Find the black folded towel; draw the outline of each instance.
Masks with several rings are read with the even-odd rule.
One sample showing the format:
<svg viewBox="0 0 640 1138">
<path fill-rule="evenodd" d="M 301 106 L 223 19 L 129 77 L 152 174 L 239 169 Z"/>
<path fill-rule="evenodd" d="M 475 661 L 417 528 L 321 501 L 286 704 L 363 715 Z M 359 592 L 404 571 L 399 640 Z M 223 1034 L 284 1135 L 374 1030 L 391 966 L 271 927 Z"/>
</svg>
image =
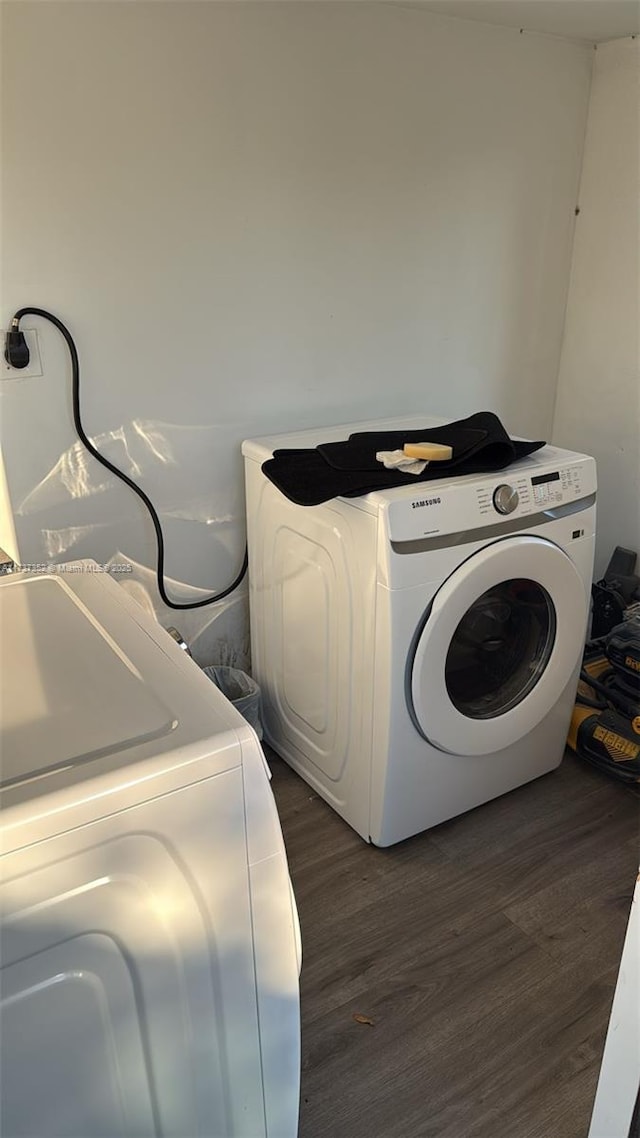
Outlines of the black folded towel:
<svg viewBox="0 0 640 1138">
<path fill-rule="evenodd" d="M 317 449 L 329 465 L 341 470 L 380 472 L 381 464 L 376 457 L 377 452 L 401 449 L 405 443 L 428 441 L 441 443 L 453 448 L 453 457 L 437 465 L 449 469 L 486 444 L 488 433 L 486 428 L 468 427 L 459 423 L 452 423 L 436 428 L 425 428 L 417 430 L 365 432 L 354 433 L 345 441 L 320 444 Z"/>
<path fill-rule="evenodd" d="M 346 441 L 322 444 L 314 449 L 280 449 L 262 465 L 263 473 L 292 501 L 301 505 L 316 505 L 337 496 L 354 497 L 373 491 L 442 478 L 454 473 L 460 475 L 500 470 L 545 445 L 544 441 L 526 441 L 512 440 L 497 416 L 490 412 L 479 412 L 465 419 L 440 426 L 414 430 L 356 432 Z M 387 470 L 375 457 L 378 451 L 401 449 L 405 442 L 434 441 L 453 447 L 453 458 L 447 461 L 428 464 L 422 474 L 416 476 L 397 470 Z"/>
</svg>

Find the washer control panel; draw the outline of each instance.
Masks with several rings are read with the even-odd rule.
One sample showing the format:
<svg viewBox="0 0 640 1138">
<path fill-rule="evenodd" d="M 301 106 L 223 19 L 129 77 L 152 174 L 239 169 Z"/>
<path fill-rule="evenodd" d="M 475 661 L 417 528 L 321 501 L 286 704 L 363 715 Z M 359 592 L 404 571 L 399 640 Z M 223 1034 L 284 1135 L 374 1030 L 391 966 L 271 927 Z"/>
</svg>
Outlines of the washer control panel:
<svg viewBox="0 0 640 1138">
<path fill-rule="evenodd" d="M 587 498 L 596 492 L 595 460 L 587 456 L 576 455 L 547 446 L 539 457 L 534 456 L 492 477 L 486 475 L 464 478 L 449 478 L 422 483 L 418 488 L 402 487 L 387 504 L 389 535 L 392 541 L 403 542 L 447 534 L 473 534 L 476 530 L 497 531 L 502 523 L 511 527 L 521 518 L 542 515 L 559 507 L 570 508 L 572 503 Z"/>
<path fill-rule="evenodd" d="M 539 473 L 533 473 L 528 477 L 516 476 L 508 483 L 499 483 L 492 486 L 485 484 L 476 488 L 476 498 L 480 515 L 488 519 L 500 515 L 505 516 L 516 513 L 524 515 L 544 510 L 582 496 L 591 491 L 591 486 L 584 488 L 584 469 L 582 464 L 571 464 L 558 469 L 554 469 Z"/>
</svg>

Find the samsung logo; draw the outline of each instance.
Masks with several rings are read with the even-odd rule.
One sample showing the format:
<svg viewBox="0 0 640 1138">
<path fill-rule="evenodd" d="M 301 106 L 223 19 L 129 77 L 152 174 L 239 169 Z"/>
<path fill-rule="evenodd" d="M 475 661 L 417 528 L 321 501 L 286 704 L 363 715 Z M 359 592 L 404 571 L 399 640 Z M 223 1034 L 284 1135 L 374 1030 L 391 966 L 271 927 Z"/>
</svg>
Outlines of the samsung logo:
<svg viewBox="0 0 640 1138">
<path fill-rule="evenodd" d="M 439 504 L 441 503 L 441 497 L 434 497 L 427 499 L 412 501 L 411 506 L 413 508 L 417 508 L 426 507 Z"/>
</svg>

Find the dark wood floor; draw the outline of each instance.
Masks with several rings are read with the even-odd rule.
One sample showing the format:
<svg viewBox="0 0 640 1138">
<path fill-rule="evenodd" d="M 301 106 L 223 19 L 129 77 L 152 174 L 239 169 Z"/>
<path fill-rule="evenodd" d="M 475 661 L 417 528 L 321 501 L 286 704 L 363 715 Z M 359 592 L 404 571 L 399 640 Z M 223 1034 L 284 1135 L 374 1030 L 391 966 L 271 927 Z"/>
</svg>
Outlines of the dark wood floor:
<svg viewBox="0 0 640 1138">
<path fill-rule="evenodd" d="M 303 930 L 301 1138 L 586 1138 L 603 1045 L 638 864 L 638 796 L 567 754 L 560 770 L 425 834 L 383 851 L 367 845 L 279 759 L 268 752 Z M 355 1021 L 354 1014 L 370 1018 L 372 1025 Z"/>
</svg>

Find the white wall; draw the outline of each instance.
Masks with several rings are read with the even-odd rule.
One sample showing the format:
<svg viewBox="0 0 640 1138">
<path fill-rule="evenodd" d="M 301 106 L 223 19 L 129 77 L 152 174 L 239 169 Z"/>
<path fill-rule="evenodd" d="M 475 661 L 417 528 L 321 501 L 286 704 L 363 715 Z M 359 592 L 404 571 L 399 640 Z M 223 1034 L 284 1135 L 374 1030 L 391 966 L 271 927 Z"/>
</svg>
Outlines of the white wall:
<svg viewBox="0 0 640 1138">
<path fill-rule="evenodd" d="M 28 303 L 51 309 L 69 324 L 80 348 L 84 424 L 101 449 L 142 484 L 161 511 L 167 539 L 167 568 L 178 597 L 227 585 L 240 561 L 244 537 L 240 440 L 249 435 L 415 410 L 455 417 L 488 407 L 498 412 L 512 431 L 545 438 L 551 427 L 593 52 L 585 46 L 391 6 L 365 3 L 19 3 L 3 4 L 3 320 Z M 70 416 L 69 370 L 62 343 L 52 328 L 40 327 L 45 377 L 1 382 L 0 390 L 6 475 L 22 562 L 89 556 L 154 564 L 153 532 L 139 501 L 77 446 Z M 233 658 L 247 646 L 243 592 L 200 640 L 200 656 L 208 655 L 213 641 Z M 190 636 L 203 626 L 203 612 L 173 619 Z"/>
<path fill-rule="evenodd" d="M 640 551 L 640 245 L 639 236 L 640 184 L 640 41 L 629 39 L 598 45 L 595 57 L 577 227 L 553 433 L 556 443 L 593 454 L 599 463 L 599 500 L 596 579 L 602 575 L 616 544 Z"/>
</svg>

